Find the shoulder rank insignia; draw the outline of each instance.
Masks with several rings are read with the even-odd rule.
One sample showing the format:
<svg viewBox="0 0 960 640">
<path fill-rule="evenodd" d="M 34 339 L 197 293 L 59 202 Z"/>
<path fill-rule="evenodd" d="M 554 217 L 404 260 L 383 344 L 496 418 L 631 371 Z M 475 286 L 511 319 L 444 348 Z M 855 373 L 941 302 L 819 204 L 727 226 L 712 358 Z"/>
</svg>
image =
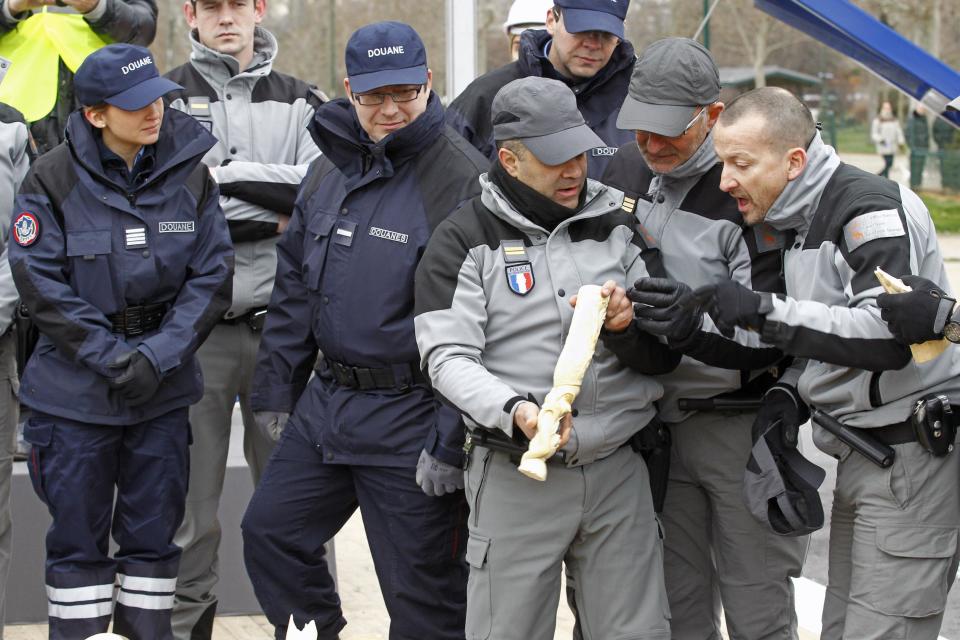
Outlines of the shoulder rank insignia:
<svg viewBox="0 0 960 640">
<path fill-rule="evenodd" d="M 505 263 L 530 262 L 526 252 L 524 244 L 522 240 L 503 240 L 501 244 Z"/>
</svg>

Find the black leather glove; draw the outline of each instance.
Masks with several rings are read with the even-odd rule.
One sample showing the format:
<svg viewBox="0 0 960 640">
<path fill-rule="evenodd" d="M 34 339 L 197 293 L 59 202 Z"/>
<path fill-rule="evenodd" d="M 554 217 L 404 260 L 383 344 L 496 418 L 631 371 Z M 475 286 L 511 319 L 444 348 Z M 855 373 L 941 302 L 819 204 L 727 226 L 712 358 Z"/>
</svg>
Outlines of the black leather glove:
<svg viewBox="0 0 960 640">
<path fill-rule="evenodd" d="M 683 283 L 667 278 L 648 277 L 637 280 L 627 292 L 627 297 L 636 304 L 635 311 L 636 323 L 639 328 L 651 334 L 666 336 L 670 342 L 681 342 L 689 337 L 700 325 L 702 318 L 702 311 L 699 304 L 693 299 L 690 287 Z"/>
<path fill-rule="evenodd" d="M 131 354 L 116 362 L 114 366 L 122 366 L 126 362 L 126 369 L 118 376 L 110 379 L 109 386 L 120 394 L 127 402 L 128 406 L 137 406 L 148 402 L 155 394 L 160 384 L 160 376 L 147 357 L 141 351 L 133 351 Z"/>
<path fill-rule="evenodd" d="M 724 280 L 712 285 L 707 285 L 696 290 L 692 295 L 703 303 L 705 311 L 710 314 L 721 333 L 728 337 L 732 337 L 736 326 L 760 331 L 765 318 L 759 311 L 762 298 L 759 294 L 732 280 Z"/>
<path fill-rule="evenodd" d="M 882 293 L 877 298 L 877 304 L 881 310 L 881 317 L 888 325 L 890 331 L 899 342 L 907 345 L 925 342 L 943 337 L 943 329 L 950 316 L 956 300 L 948 296 L 945 291 L 929 280 L 916 275 L 907 275 L 902 278 L 903 282 L 912 288 L 912 291 L 895 294 Z"/>
<path fill-rule="evenodd" d="M 763 402 L 752 427 L 753 442 L 757 441 L 771 425 L 778 422 L 779 426 L 766 433 L 767 441 L 772 453 L 778 454 L 785 449 L 797 447 L 799 427 L 809 419 L 810 415 L 808 408 L 799 395 L 795 387 L 787 384 L 775 384 L 764 394 Z"/>
</svg>

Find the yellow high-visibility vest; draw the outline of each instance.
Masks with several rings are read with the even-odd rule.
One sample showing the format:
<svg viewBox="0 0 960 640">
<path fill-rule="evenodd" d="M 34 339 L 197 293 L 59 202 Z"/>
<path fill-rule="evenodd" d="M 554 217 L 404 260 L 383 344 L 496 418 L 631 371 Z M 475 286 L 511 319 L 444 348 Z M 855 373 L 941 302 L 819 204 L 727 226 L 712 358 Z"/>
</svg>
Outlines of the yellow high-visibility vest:
<svg viewBox="0 0 960 640">
<path fill-rule="evenodd" d="M 40 120 L 55 108 L 58 91 L 58 60 L 62 58 L 69 69 L 74 72 L 88 55 L 109 43 L 91 29 L 80 14 L 48 12 L 45 6 L 42 11 L 19 23 L 15 29 L 0 37 L 0 56 L 9 59 L 12 64 L 0 87 L 0 100 L 18 109 L 29 123 Z"/>
</svg>

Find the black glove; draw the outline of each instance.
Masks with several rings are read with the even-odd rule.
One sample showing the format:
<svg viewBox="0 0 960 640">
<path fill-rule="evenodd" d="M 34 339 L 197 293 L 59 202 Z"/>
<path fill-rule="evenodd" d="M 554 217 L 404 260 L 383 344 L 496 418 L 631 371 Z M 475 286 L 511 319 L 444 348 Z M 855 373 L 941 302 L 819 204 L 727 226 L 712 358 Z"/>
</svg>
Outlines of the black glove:
<svg viewBox="0 0 960 640">
<path fill-rule="evenodd" d="M 759 294 L 732 280 L 723 280 L 716 284 L 702 287 L 693 292 L 694 297 L 702 301 L 706 312 L 710 314 L 721 333 L 728 337 L 732 337 L 736 326 L 752 329 L 759 331 L 763 325 L 764 317 L 759 311 L 762 298 Z"/>
<path fill-rule="evenodd" d="M 761 437 L 771 424 L 779 422 L 779 426 L 769 431 L 766 435 L 767 441 L 772 453 L 776 455 L 786 449 L 797 447 L 799 427 L 809 419 L 810 415 L 808 408 L 799 395 L 795 387 L 787 384 L 776 384 L 767 391 L 763 398 L 763 402 L 752 427 L 752 434 L 754 443 Z"/>
<path fill-rule="evenodd" d="M 635 313 L 637 326 L 648 333 L 666 336 L 670 342 L 681 342 L 688 338 L 700 325 L 702 318 L 702 311 L 699 304 L 693 298 L 689 285 L 667 278 L 659 278 L 650 277 L 638 279 L 625 295 L 636 304 Z"/>
<path fill-rule="evenodd" d="M 160 384 L 160 377 L 148 358 L 141 351 L 135 351 L 116 362 L 114 366 L 123 366 L 126 362 L 126 368 L 120 375 L 109 380 L 109 386 L 120 394 L 127 402 L 128 406 L 136 406 L 144 404 L 154 396 Z"/>
<path fill-rule="evenodd" d="M 912 288 L 912 291 L 895 294 L 882 293 L 877 298 L 877 304 L 881 309 L 881 317 L 888 325 L 890 331 L 899 342 L 907 345 L 925 342 L 943 337 L 943 330 L 956 301 L 934 283 L 920 276 L 908 275 L 902 278 L 903 282 Z"/>
</svg>

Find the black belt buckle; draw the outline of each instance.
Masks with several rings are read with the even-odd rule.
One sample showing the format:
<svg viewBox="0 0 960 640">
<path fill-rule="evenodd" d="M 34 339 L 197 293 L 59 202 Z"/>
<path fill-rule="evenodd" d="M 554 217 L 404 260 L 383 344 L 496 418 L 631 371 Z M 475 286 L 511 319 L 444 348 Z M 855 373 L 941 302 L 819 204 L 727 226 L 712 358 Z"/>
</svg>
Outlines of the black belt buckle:
<svg viewBox="0 0 960 640">
<path fill-rule="evenodd" d="M 923 448 L 936 457 L 943 457 L 953 451 L 957 428 L 956 421 L 949 399 L 943 395 L 937 395 L 919 399 L 916 403 L 911 416 L 911 420 L 918 442 Z"/>
</svg>

